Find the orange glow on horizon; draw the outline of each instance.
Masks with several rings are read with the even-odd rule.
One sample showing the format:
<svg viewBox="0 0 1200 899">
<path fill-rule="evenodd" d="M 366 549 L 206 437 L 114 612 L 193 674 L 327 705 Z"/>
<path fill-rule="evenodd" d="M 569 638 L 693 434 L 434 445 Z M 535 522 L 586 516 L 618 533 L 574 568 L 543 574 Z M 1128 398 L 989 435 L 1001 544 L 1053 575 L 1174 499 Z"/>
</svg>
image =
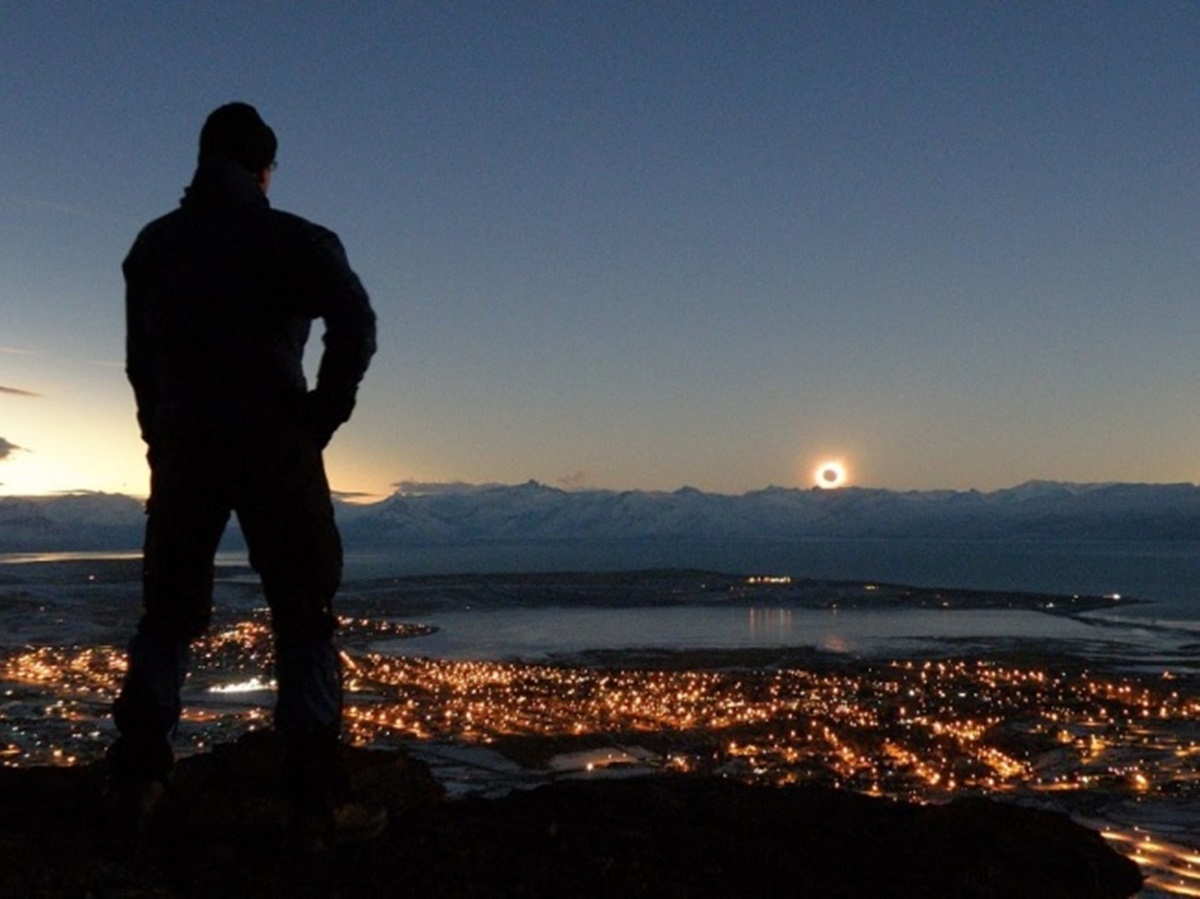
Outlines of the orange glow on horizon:
<svg viewBox="0 0 1200 899">
<path fill-rule="evenodd" d="M 41 496 L 81 492 L 119 493 L 139 498 L 148 495 L 149 475 L 143 454 L 108 450 L 98 445 L 91 454 L 86 447 L 61 452 L 30 451 L 11 454 L 0 467 L 0 496 Z"/>
</svg>

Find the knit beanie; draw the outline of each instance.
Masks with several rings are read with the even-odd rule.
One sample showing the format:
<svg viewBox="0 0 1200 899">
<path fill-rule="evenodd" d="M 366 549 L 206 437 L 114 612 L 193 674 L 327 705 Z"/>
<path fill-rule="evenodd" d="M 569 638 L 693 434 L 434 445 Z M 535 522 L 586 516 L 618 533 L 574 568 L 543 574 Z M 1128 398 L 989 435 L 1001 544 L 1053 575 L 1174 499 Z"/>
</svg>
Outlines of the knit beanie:
<svg viewBox="0 0 1200 899">
<path fill-rule="evenodd" d="M 243 102 L 234 102 L 219 107 L 208 116 L 200 133 L 199 158 L 201 162 L 213 158 L 225 158 L 236 162 L 251 172 L 256 174 L 271 166 L 275 160 L 277 142 L 274 132 L 262 119 L 254 107 Z"/>
</svg>

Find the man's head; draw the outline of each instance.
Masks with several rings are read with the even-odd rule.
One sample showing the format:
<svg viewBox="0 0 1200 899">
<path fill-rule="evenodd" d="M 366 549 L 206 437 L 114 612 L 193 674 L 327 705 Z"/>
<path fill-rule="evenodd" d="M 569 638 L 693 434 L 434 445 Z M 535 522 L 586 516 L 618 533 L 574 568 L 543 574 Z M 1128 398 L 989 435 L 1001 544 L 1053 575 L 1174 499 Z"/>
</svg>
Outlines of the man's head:
<svg viewBox="0 0 1200 899">
<path fill-rule="evenodd" d="M 199 162 L 220 157 L 236 162 L 249 171 L 262 182 L 274 166 L 277 142 L 274 132 L 262 119 L 254 107 L 246 103 L 234 102 L 219 107 L 208 116 L 201 131 L 199 146 Z"/>
</svg>

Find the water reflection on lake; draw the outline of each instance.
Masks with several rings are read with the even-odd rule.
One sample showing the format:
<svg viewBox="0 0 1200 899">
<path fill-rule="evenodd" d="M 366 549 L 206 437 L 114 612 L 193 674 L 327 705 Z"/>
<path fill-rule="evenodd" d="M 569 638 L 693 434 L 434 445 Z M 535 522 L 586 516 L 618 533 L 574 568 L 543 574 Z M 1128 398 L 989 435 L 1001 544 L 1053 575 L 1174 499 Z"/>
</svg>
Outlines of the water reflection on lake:
<svg viewBox="0 0 1200 899">
<path fill-rule="evenodd" d="M 991 641 L 1029 637 L 1086 642 L 1101 639 L 1145 646 L 1148 632 L 1140 628 L 1100 628 L 1084 620 L 1019 610 L 821 610 L 790 608 L 719 608 L 687 606 L 682 607 L 501 609 L 439 612 L 419 622 L 439 628 L 436 633 L 379 647 L 385 651 L 450 659 L 536 659 L 585 651 L 669 647 L 673 649 L 720 649 L 812 647 L 832 652 L 865 655 L 927 650 L 944 640 Z"/>
</svg>

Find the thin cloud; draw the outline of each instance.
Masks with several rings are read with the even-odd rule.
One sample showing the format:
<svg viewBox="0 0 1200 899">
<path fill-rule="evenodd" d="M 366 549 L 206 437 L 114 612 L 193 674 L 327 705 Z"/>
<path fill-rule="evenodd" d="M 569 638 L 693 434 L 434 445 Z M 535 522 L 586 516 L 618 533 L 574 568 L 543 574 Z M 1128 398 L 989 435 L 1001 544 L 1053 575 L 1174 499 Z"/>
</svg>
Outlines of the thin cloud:
<svg viewBox="0 0 1200 899">
<path fill-rule="evenodd" d="M 0 385 L 0 394 L 23 397 L 40 397 L 41 394 L 17 388 Z"/>
<path fill-rule="evenodd" d="M 398 481 L 390 485 L 399 493 L 405 495 L 431 495 L 462 494 L 478 492 L 499 485 L 493 484 L 486 484 L 480 485 L 461 482 L 425 482 L 413 480 Z"/>
<path fill-rule="evenodd" d="M 30 204 L 45 210 L 65 216 L 89 219 L 96 217 L 84 207 L 41 198 L 30 198 Z"/>
<path fill-rule="evenodd" d="M 0 354 L 21 355 L 36 355 L 35 351 L 21 348 L 4 346 L 0 346 Z"/>
<path fill-rule="evenodd" d="M 594 482 L 594 475 L 591 471 L 582 470 L 566 475 L 557 479 L 557 484 L 565 490 L 579 490 L 587 487 Z"/>
<path fill-rule="evenodd" d="M 24 448 L 13 443 L 4 438 L 0 437 L 0 461 L 6 460 L 9 456 L 18 451 L 23 451 Z"/>
<path fill-rule="evenodd" d="M 384 495 L 380 494 L 362 491 L 342 491 L 332 490 L 331 495 L 336 501 L 352 505 L 361 505 L 373 503 L 386 498 Z"/>
<path fill-rule="evenodd" d="M 96 222 L 126 226 L 136 221 L 128 216 L 116 215 L 106 211 L 98 211 L 91 208 L 40 197 L 25 196 L 16 198 L 18 202 L 22 202 L 28 207 L 40 210 L 58 216 L 90 222 Z"/>
</svg>

